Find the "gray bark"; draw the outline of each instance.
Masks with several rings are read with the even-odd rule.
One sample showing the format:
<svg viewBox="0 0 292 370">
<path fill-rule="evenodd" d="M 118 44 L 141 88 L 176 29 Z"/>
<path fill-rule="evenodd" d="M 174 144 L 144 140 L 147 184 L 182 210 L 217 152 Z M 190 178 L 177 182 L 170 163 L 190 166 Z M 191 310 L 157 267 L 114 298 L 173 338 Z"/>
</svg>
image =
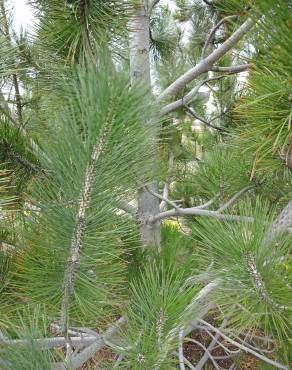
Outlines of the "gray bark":
<svg viewBox="0 0 292 370">
<path fill-rule="evenodd" d="M 139 0 L 135 6 L 136 10 L 132 19 L 129 23 L 130 33 L 129 37 L 130 57 L 130 73 L 132 86 L 137 85 L 143 86 L 150 89 L 151 85 L 150 74 L 150 62 L 149 58 L 150 40 L 149 32 L 150 8 L 148 0 Z M 144 246 L 160 246 L 160 219 L 153 223 L 147 223 L 149 218 L 159 213 L 159 200 L 145 189 L 140 189 L 138 197 L 138 215 L 140 223 L 140 229 L 142 244 Z M 157 183 L 152 183 L 147 187 L 157 193 Z M 155 169 L 156 158 L 153 158 L 153 172 Z M 149 122 L 143 122 L 143 124 L 152 124 Z"/>
</svg>

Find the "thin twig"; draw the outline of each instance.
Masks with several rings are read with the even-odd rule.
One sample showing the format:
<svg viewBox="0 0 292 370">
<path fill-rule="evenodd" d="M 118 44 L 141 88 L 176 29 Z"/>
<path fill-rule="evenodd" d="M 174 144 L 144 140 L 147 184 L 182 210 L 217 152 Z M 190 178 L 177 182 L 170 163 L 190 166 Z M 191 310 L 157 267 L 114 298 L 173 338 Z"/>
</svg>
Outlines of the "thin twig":
<svg viewBox="0 0 292 370">
<path fill-rule="evenodd" d="M 166 203 L 170 205 L 177 210 L 180 208 L 172 201 L 157 193 L 150 189 L 146 186 L 145 185 L 145 189 L 151 194 L 161 200 L 166 202 Z"/>
<path fill-rule="evenodd" d="M 264 355 L 260 354 L 252 349 L 247 347 L 244 345 L 235 341 L 227 336 L 218 329 L 213 326 L 204 320 L 199 318 L 199 322 L 211 329 L 213 331 L 220 334 L 220 336 L 230 343 L 231 344 L 245 352 L 249 353 L 262 360 L 265 362 L 270 364 L 280 369 L 288 370 L 288 367 L 282 364 L 270 359 Z"/>
<path fill-rule="evenodd" d="M 251 184 L 243 188 L 234 195 L 230 200 L 220 207 L 217 211 L 219 213 L 235 204 L 239 199 L 239 198 L 247 192 L 255 187 L 255 184 Z"/>
<path fill-rule="evenodd" d="M 212 355 L 206 347 L 198 341 L 192 338 L 186 337 L 185 340 L 189 341 L 196 344 L 202 348 L 205 352 L 209 358 L 212 362 L 214 366 L 217 370 L 221 370 L 220 368 L 214 359 Z M 201 369 L 197 367 L 197 365 L 196 364 L 196 370 L 197 370 Z"/>
<path fill-rule="evenodd" d="M 226 130 L 220 127 L 215 126 L 210 123 L 203 118 L 198 115 L 194 110 L 194 109 L 184 104 L 183 107 L 195 118 L 199 120 L 207 126 L 208 127 L 217 130 L 221 132 L 226 132 Z"/>
<path fill-rule="evenodd" d="M 207 361 L 209 356 L 209 355 L 206 351 L 203 356 L 200 360 L 196 366 L 196 368 L 197 370 L 201 370 Z M 213 338 L 207 349 L 208 349 L 208 352 L 211 353 L 215 346 L 219 337 L 220 337 L 220 334 L 216 333 L 215 338 Z M 226 319 L 224 319 L 219 329 L 220 331 L 224 329 L 226 326 L 228 322 L 228 320 Z"/>
<path fill-rule="evenodd" d="M 205 42 L 204 46 L 202 50 L 201 57 L 203 59 L 205 55 L 206 51 L 207 48 L 209 44 L 216 32 L 220 27 L 222 24 L 234 18 L 236 18 L 239 16 L 235 15 L 229 15 L 231 16 L 227 16 L 222 19 L 212 28 L 210 33 L 208 37 Z"/>
<path fill-rule="evenodd" d="M 234 74 L 243 72 L 255 66 L 254 65 L 253 63 L 247 63 L 249 64 L 238 65 L 222 67 L 220 66 L 214 66 L 209 70 L 213 72 L 218 72 L 229 73 Z"/>
</svg>

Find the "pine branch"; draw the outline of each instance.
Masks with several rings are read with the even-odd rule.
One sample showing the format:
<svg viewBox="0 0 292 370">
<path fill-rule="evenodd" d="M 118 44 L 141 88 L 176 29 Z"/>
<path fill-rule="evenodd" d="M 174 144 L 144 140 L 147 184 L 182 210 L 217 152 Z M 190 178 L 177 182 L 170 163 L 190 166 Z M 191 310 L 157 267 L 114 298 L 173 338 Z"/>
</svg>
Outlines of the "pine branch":
<svg viewBox="0 0 292 370">
<path fill-rule="evenodd" d="M 44 350 L 65 347 L 68 342 L 68 337 L 53 337 L 51 338 L 47 338 L 35 339 L 33 340 L 40 350 Z M 97 336 L 78 336 L 76 337 L 70 337 L 70 342 L 73 347 L 82 345 L 87 346 L 91 344 L 97 340 Z M 27 339 L 18 339 L 12 340 L 6 339 L 4 340 L 0 339 L 0 345 L 14 346 L 17 347 L 25 345 L 29 342 Z"/>
<path fill-rule="evenodd" d="M 120 330 L 120 326 L 126 324 L 126 319 L 122 317 L 113 325 L 109 328 L 94 342 L 89 346 L 84 349 L 81 353 L 73 357 L 70 362 L 70 367 L 75 370 L 79 368 L 91 358 L 102 348 L 107 345 L 106 344 L 107 339 L 111 339 Z M 57 364 L 52 368 L 55 370 L 59 369 L 66 370 L 66 364 Z"/>
<path fill-rule="evenodd" d="M 213 66 L 210 70 L 210 71 L 215 72 L 232 73 L 230 74 L 240 73 L 248 70 L 249 69 L 254 67 L 254 64 L 252 63 L 246 63 L 248 64 L 229 66 L 225 67 L 217 66 Z"/>
<path fill-rule="evenodd" d="M 171 112 L 172 111 L 182 107 L 186 104 L 190 102 L 198 93 L 201 87 L 205 84 L 211 81 L 216 80 L 220 80 L 220 79 L 225 77 L 229 77 L 229 75 L 220 75 L 222 76 L 217 76 L 205 79 L 197 84 L 192 90 L 182 98 L 163 107 L 162 108 L 159 112 L 159 117 L 161 117 Z"/>
<path fill-rule="evenodd" d="M 271 298 L 270 298 L 266 289 L 265 284 L 261 275 L 257 268 L 256 263 L 253 257 L 249 254 L 247 254 L 246 257 L 246 261 L 248 269 L 251 275 L 255 285 L 255 287 L 260 297 L 265 303 L 278 309 L 281 309 L 286 308 L 273 302 Z"/>
<path fill-rule="evenodd" d="M 67 335 L 68 313 L 70 297 L 74 289 L 74 279 L 75 271 L 80 259 L 80 252 L 82 245 L 86 225 L 85 224 L 85 212 L 89 205 L 92 187 L 94 179 L 96 163 L 103 152 L 109 128 L 106 126 L 101 135 L 97 140 L 91 156 L 90 162 L 87 167 L 85 173 L 84 183 L 81 191 L 78 211 L 75 222 L 75 228 L 74 230 L 70 248 L 70 252 L 65 271 L 63 285 L 63 295 L 61 305 L 61 325 L 64 333 Z"/>
<path fill-rule="evenodd" d="M 249 185 L 243 188 L 239 191 L 226 203 L 217 210 L 218 214 L 219 213 L 234 205 L 239 199 L 239 198 L 247 192 L 255 187 L 255 185 L 253 184 L 251 185 Z"/>
<path fill-rule="evenodd" d="M 249 30 L 255 25 L 256 21 L 250 18 L 248 18 L 223 44 L 215 50 L 208 56 L 202 60 L 194 67 L 189 70 L 181 76 L 164 90 L 157 99 L 159 101 L 163 100 L 168 97 L 174 95 L 181 89 L 186 85 L 202 74 L 208 71 L 213 67 L 214 63 L 227 53 Z"/>
</svg>

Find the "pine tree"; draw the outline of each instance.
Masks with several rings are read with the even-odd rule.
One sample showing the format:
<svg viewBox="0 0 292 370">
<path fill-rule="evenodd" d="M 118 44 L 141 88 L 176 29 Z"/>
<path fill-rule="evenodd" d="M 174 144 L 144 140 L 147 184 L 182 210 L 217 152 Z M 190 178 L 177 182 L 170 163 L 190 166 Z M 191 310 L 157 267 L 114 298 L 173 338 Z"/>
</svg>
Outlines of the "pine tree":
<svg viewBox="0 0 292 370">
<path fill-rule="evenodd" d="M 240 368 L 247 355 L 253 356 L 261 368 L 288 369 L 291 364 L 292 314 L 291 233 L 292 229 L 291 120 L 291 51 L 292 3 L 288 1 L 261 0 L 257 1 L 176 0 L 174 10 L 158 0 L 65 0 L 30 0 L 37 20 L 31 33 L 14 31 L 9 2 L 0 0 L 1 41 L 0 172 L 0 236 L 0 368 L 5 370 L 102 368 L 107 369 L 203 369 L 210 365 L 216 368 Z M 201 358 L 187 356 L 187 347 L 201 350 Z"/>
</svg>

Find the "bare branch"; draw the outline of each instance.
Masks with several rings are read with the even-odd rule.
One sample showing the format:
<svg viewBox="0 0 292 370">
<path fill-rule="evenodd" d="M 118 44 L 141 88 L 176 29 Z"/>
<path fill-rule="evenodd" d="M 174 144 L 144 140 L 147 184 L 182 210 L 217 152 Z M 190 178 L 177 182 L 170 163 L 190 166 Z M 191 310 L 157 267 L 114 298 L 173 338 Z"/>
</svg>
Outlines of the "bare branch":
<svg viewBox="0 0 292 370">
<path fill-rule="evenodd" d="M 217 211 L 213 211 L 201 209 L 196 207 L 193 207 L 189 208 L 182 208 L 172 209 L 158 214 L 150 217 L 148 220 L 149 223 L 153 223 L 163 219 L 178 216 L 201 216 L 212 217 L 221 220 L 240 221 L 251 222 L 255 221 L 253 217 L 250 217 L 234 215 L 218 214 Z"/>
<path fill-rule="evenodd" d="M 215 80 L 219 80 L 225 77 L 229 77 L 231 75 L 219 75 L 221 76 L 217 76 L 205 79 L 197 84 L 192 90 L 182 98 L 165 106 L 161 109 L 159 113 L 159 117 L 160 117 L 169 113 L 172 111 L 177 109 L 181 107 L 191 101 L 198 93 L 201 87 L 205 84 L 211 81 Z"/>
<path fill-rule="evenodd" d="M 210 71 L 215 72 L 220 72 L 234 74 L 246 71 L 247 70 L 254 67 L 254 64 L 252 63 L 246 63 L 248 64 L 230 66 L 224 67 L 217 66 L 213 66 L 210 70 Z"/>
<path fill-rule="evenodd" d="M 193 108 L 186 106 L 188 105 L 183 105 L 186 110 L 195 118 L 199 120 L 203 123 L 208 127 L 216 130 L 222 132 L 226 132 L 226 130 L 220 127 L 215 126 L 211 124 L 211 123 L 207 121 L 203 118 L 198 115 L 194 110 Z"/>
<path fill-rule="evenodd" d="M 203 356 L 198 363 L 197 365 L 196 363 L 196 368 L 197 370 L 201 370 L 205 364 L 208 360 L 209 356 L 207 352 L 205 352 Z M 216 333 L 215 338 L 213 338 L 209 345 L 207 349 L 210 354 L 217 343 L 217 341 L 220 336 L 220 334 Z M 219 329 L 221 332 L 226 326 L 228 321 L 225 319 L 224 319 Z"/>
<path fill-rule="evenodd" d="M 208 56 L 202 60 L 194 67 L 189 70 L 181 76 L 165 89 L 158 97 L 158 102 L 170 96 L 174 95 L 182 88 L 200 75 L 210 70 L 216 61 L 226 54 L 254 25 L 255 21 L 249 17 L 223 44 L 215 50 Z"/>
<path fill-rule="evenodd" d="M 173 202 L 150 189 L 147 186 L 145 187 L 148 192 L 156 197 L 161 200 L 164 201 L 169 204 L 176 209 L 179 209 L 179 207 Z"/>
<path fill-rule="evenodd" d="M 229 15 L 231 16 L 227 16 L 222 19 L 212 28 L 210 33 L 206 41 L 202 50 L 201 57 L 202 58 L 204 58 L 206 51 L 207 48 L 209 44 L 214 36 L 216 32 L 220 27 L 222 24 L 234 18 L 237 18 L 237 15 Z"/>
<path fill-rule="evenodd" d="M 101 335 L 90 345 L 84 349 L 81 353 L 73 357 L 70 362 L 70 368 L 75 370 L 82 366 L 83 364 L 91 358 L 102 348 L 106 345 L 105 341 L 111 338 L 120 330 L 120 326 L 126 324 L 126 319 L 122 317 L 113 325 L 109 328 Z M 66 370 L 67 368 L 64 363 L 58 363 L 53 366 L 52 370 Z"/>
<path fill-rule="evenodd" d="M 273 360 L 272 360 L 261 354 L 260 354 L 252 349 L 247 347 L 244 345 L 235 341 L 227 336 L 218 329 L 202 319 L 199 320 L 200 324 L 201 323 L 216 333 L 217 333 L 223 338 L 230 343 L 236 347 L 246 352 L 251 354 L 267 363 L 268 363 L 279 369 L 288 370 L 288 367 Z"/>
<path fill-rule="evenodd" d="M 205 351 L 205 355 L 211 360 L 216 370 L 221 370 L 220 368 L 214 359 L 212 355 L 209 350 L 203 344 L 196 340 L 192 338 L 187 337 L 186 340 L 190 342 L 194 343 L 198 345 Z M 198 370 L 200 369 L 196 364 L 196 369 Z"/>
<path fill-rule="evenodd" d="M 217 210 L 218 214 L 219 213 L 235 204 L 239 199 L 239 198 L 247 192 L 255 187 L 255 184 L 251 184 L 253 185 L 249 185 L 243 188 L 239 191 L 226 203 Z"/>
<path fill-rule="evenodd" d="M 65 337 L 55 337 L 51 338 L 47 338 L 35 339 L 33 340 L 39 348 L 43 350 L 62 347 L 66 346 L 68 339 Z M 81 345 L 86 346 L 90 345 L 98 339 L 98 336 L 79 336 L 77 337 L 70 337 L 70 341 L 73 347 Z M 0 340 L 0 345 L 15 346 L 17 347 L 25 345 L 29 343 L 29 340 L 25 339 L 18 339 L 12 340 L 6 339 L 4 340 Z"/>
</svg>

